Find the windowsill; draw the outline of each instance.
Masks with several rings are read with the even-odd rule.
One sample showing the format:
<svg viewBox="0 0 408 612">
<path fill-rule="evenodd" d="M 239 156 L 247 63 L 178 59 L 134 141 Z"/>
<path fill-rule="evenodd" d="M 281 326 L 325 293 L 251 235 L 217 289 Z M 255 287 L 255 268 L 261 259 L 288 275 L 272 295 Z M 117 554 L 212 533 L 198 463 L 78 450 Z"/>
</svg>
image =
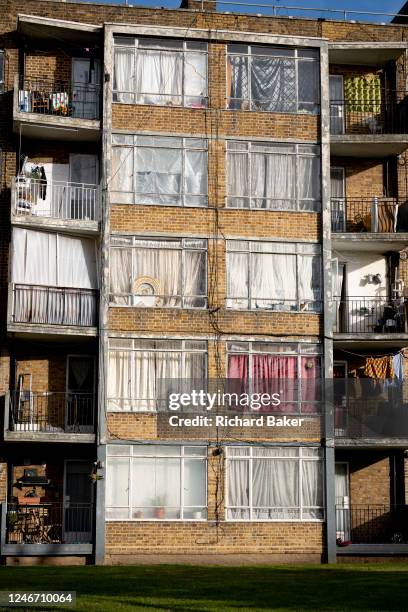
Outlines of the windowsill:
<svg viewBox="0 0 408 612">
<path fill-rule="evenodd" d="M 208 105 L 196 106 L 192 106 L 171 104 L 167 104 L 136 102 L 123 102 L 112 100 L 112 105 L 117 104 L 142 107 L 143 106 L 151 108 L 151 107 L 155 107 L 173 109 L 199 110 L 204 111 L 211 107 Z"/>
<path fill-rule="evenodd" d="M 324 523 L 327 519 L 231 519 L 227 518 L 224 522 L 229 523 L 252 523 L 250 524 L 259 523 L 316 523 L 320 524 Z"/>
<path fill-rule="evenodd" d="M 289 314 L 316 315 L 318 316 L 323 314 L 323 310 L 317 312 L 310 310 L 292 310 L 264 308 L 254 308 L 250 309 L 246 308 L 237 308 L 233 306 L 225 306 L 225 309 L 229 311 L 249 313 L 253 313 L 258 312 L 274 314 Z"/>
<path fill-rule="evenodd" d="M 105 518 L 105 522 L 113 522 L 144 523 L 148 522 L 161 523 L 209 523 L 216 521 L 213 519 L 185 519 L 153 518 L 142 518 L 138 519 L 122 518 Z M 255 520 L 247 519 L 222 519 L 221 523 L 249 523 L 253 524 L 260 523 L 304 523 L 302 524 L 312 523 L 323 524 L 327 519 L 253 519 Z"/>
<path fill-rule="evenodd" d="M 226 105 L 225 110 L 233 112 L 237 112 L 254 113 L 286 115 L 297 116 L 304 116 L 319 117 L 321 114 L 321 112 L 314 112 L 316 113 L 305 111 L 291 111 L 287 110 L 283 111 L 276 111 L 278 110 L 271 111 L 259 109 L 246 109 L 230 108 Z"/>
<path fill-rule="evenodd" d="M 147 306 L 141 305 L 141 306 L 129 304 L 119 304 L 109 303 L 109 308 L 132 308 L 140 310 L 168 310 L 183 311 L 204 312 L 208 311 L 208 307 L 194 307 L 160 306 Z"/>
<path fill-rule="evenodd" d="M 280 209 L 263 208 L 255 207 L 241 207 L 233 206 L 226 204 L 224 209 L 230 211 L 249 211 L 253 212 L 284 213 L 295 213 L 314 214 L 316 215 L 321 214 L 322 210 L 311 210 L 289 209 L 282 208 Z"/>
<path fill-rule="evenodd" d="M 169 518 L 140 518 L 136 519 L 126 518 L 105 518 L 105 522 L 118 522 L 141 523 L 152 522 L 156 523 L 160 522 L 162 523 L 167 522 L 176 523 L 185 522 L 192 523 L 196 522 L 201 523 L 207 523 L 207 518 L 195 519 L 187 519 L 181 518 L 183 519 L 177 518 L 173 519 Z"/>
<path fill-rule="evenodd" d="M 109 206 L 116 206 L 114 205 L 123 206 L 145 206 L 150 207 L 154 206 L 163 207 L 167 207 L 185 209 L 192 209 L 205 210 L 209 209 L 214 210 L 215 208 L 207 204 L 199 206 L 199 205 L 174 204 L 170 203 L 143 203 L 135 201 L 130 203 L 128 202 L 116 202 L 111 201 Z"/>
</svg>

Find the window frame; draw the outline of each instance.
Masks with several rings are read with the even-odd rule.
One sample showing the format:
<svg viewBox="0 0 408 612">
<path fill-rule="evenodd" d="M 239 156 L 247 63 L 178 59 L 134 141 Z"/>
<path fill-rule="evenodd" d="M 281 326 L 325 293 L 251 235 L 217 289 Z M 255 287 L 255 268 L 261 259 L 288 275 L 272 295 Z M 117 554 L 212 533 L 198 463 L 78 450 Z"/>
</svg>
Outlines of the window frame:
<svg viewBox="0 0 408 612">
<path fill-rule="evenodd" d="M 238 210 L 246 210 L 268 212 L 291 212 L 318 213 L 322 213 L 322 182 L 321 149 L 320 145 L 316 143 L 297 143 L 277 141 L 255 141 L 240 139 L 227 139 L 225 152 L 226 185 L 225 206 L 227 209 Z M 257 198 L 251 193 L 252 179 L 252 169 L 253 163 L 252 156 L 257 154 L 266 155 L 282 155 L 294 157 L 295 161 L 295 198 L 289 201 L 295 206 L 290 207 L 276 206 L 269 208 L 258 207 L 253 204 L 258 200 L 268 200 L 273 202 L 272 198 Z M 300 198 L 301 193 L 300 186 L 300 166 L 299 159 L 305 158 L 319 161 L 319 183 L 320 198 Z M 229 176 L 230 156 L 235 154 L 242 155 L 246 155 L 247 160 L 246 165 L 248 173 L 248 189 L 249 195 L 232 195 L 228 193 L 229 185 Z M 232 204 L 233 200 L 247 200 L 248 206 L 237 206 Z M 306 208 L 301 208 L 300 203 L 310 203 L 315 205 L 314 209 Z M 302 152 L 302 148 L 315 149 L 316 153 L 310 152 Z M 257 147 L 262 148 L 270 147 L 272 152 L 257 150 Z M 230 148 L 238 144 L 242 145 L 242 148 Z M 279 154 L 276 149 L 282 148 L 283 152 Z M 292 152 L 286 151 L 290 147 L 294 148 Z M 284 200 L 284 198 L 275 198 L 279 201 Z"/>
<path fill-rule="evenodd" d="M 257 312 L 257 311 L 278 313 L 281 312 L 313 314 L 321 314 L 323 310 L 323 297 L 321 294 L 321 299 L 310 302 L 313 303 L 319 303 L 319 307 L 315 310 L 307 308 L 309 300 L 299 297 L 299 257 L 320 257 L 320 277 L 323 278 L 323 263 L 322 252 L 320 243 L 297 242 L 244 240 L 234 239 L 226 239 L 226 309 L 231 310 Z M 279 298 L 257 298 L 252 296 L 251 278 L 252 260 L 252 256 L 261 254 L 287 255 L 296 257 L 296 298 L 292 300 L 283 300 Z M 229 295 L 229 278 L 230 272 L 229 255 L 234 253 L 248 255 L 247 260 L 248 293 L 246 297 L 234 297 Z M 260 300 L 274 302 L 279 306 L 283 301 L 296 302 L 296 307 L 292 310 L 290 304 L 288 310 L 283 310 L 256 306 L 251 304 Z M 272 246 L 270 251 L 265 249 L 261 250 L 252 249 L 251 246 L 261 243 L 267 245 L 283 245 L 286 247 L 293 246 L 293 252 L 289 251 L 274 251 Z M 301 247 L 307 245 L 321 250 L 319 252 L 311 253 L 302 253 Z M 230 244 L 247 244 L 247 249 L 242 248 L 230 248 Z M 245 307 L 240 307 L 232 303 L 245 300 L 247 303 Z M 304 304 L 304 309 L 300 306 Z"/>
<path fill-rule="evenodd" d="M 113 132 L 111 141 L 112 153 L 116 149 L 128 149 L 133 161 L 132 166 L 132 191 L 117 191 L 112 188 L 112 182 L 119 170 L 110 178 L 110 198 L 111 204 L 124 204 L 142 206 L 166 206 L 188 208 L 208 208 L 208 138 L 203 138 L 191 136 L 186 137 L 171 135 L 166 136 L 149 134 L 124 134 Z M 137 191 L 137 175 L 136 158 L 138 149 L 151 149 L 155 150 L 160 148 L 168 150 L 177 150 L 181 151 L 181 178 L 182 188 L 179 195 L 180 203 L 176 203 L 168 202 L 162 203 L 158 201 L 150 202 L 139 202 L 140 197 L 146 196 L 153 197 L 163 195 L 163 194 L 144 194 Z M 186 193 L 186 151 L 199 152 L 204 152 L 206 155 L 206 193 L 201 194 L 190 194 Z M 149 138 L 168 139 L 168 146 L 152 144 L 138 144 L 138 138 L 144 139 Z M 115 137 L 124 137 L 129 139 L 133 138 L 133 143 L 127 142 L 119 143 L 115 141 Z M 203 204 L 195 202 L 190 204 L 185 200 L 190 196 L 196 199 L 203 198 Z M 187 146 L 192 141 L 202 141 L 202 147 Z M 125 195 L 130 195 L 132 202 L 122 202 Z M 181 146 L 176 146 L 175 141 L 181 141 Z M 171 196 L 174 194 L 165 194 L 164 195 Z"/>
<path fill-rule="evenodd" d="M 152 308 L 153 310 L 159 308 L 174 308 L 182 310 L 206 310 L 208 307 L 208 239 L 200 238 L 190 238 L 186 237 L 180 238 L 157 236 L 159 237 L 133 236 L 115 236 L 111 237 L 109 252 L 111 253 L 112 249 L 133 249 L 131 257 L 132 273 L 132 282 L 134 282 L 135 276 L 134 272 L 135 268 L 135 264 L 133 252 L 140 248 L 145 249 L 177 251 L 181 252 L 180 262 L 179 279 L 180 285 L 182 290 L 180 295 L 158 295 L 157 298 L 173 298 L 180 300 L 180 304 L 167 306 L 163 305 L 152 306 L 140 305 L 136 303 L 139 298 L 140 301 L 141 294 L 117 294 L 111 292 L 111 279 L 112 267 L 109 266 L 109 307 L 142 308 Z M 185 295 L 185 279 L 184 275 L 185 263 L 185 253 L 190 251 L 204 253 L 205 261 L 204 283 L 205 287 L 203 295 Z M 150 241 L 168 243 L 174 243 L 175 247 L 144 246 L 138 247 L 137 243 Z M 196 299 L 194 298 L 203 300 L 204 306 L 197 306 L 185 305 L 185 301 Z M 204 247 L 183 246 L 190 241 L 201 241 Z M 120 298 L 128 299 L 128 303 L 122 304 L 113 302 L 113 296 Z M 112 240 L 126 240 L 132 241 L 127 244 L 115 244 Z"/>
<path fill-rule="evenodd" d="M 138 50 L 155 50 L 155 46 L 149 47 L 148 45 L 149 41 L 156 41 L 160 40 L 164 43 L 169 44 L 168 49 L 160 49 L 160 51 L 169 53 L 180 52 L 183 56 L 182 81 L 181 104 L 169 105 L 164 102 L 160 103 L 156 103 L 136 102 L 139 95 L 159 95 L 165 98 L 166 94 L 157 94 L 150 92 L 124 91 L 115 90 L 112 85 L 112 104 L 124 104 L 152 106 L 156 106 L 168 108 L 187 108 L 195 110 L 204 110 L 208 108 L 209 104 L 208 71 L 208 42 L 200 40 L 192 40 L 162 37 L 124 36 L 114 36 L 113 41 L 113 74 L 116 69 L 116 49 L 134 49 L 134 67 L 136 64 Z M 189 53 L 199 53 L 205 56 L 205 68 L 206 72 L 205 87 L 205 95 L 201 96 L 203 103 L 202 107 L 189 106 L 185 102 L 185 98 L 193 98 L 199 96 L 190 96 L 185 94 L 185 75 L 186 55 Z M 114 98 L 117 93 L 132 96 L 133 102 L 119 102 Z M 114 43 L 119 38 L 133 40 L 133 44 L 126 45 Z M 190 48 L 187 45 L 205 45 L 205 50 Z M 174 43 L 174 48 L 169 47 L 171 43 Z M 144 41 L 147 46 L 142 46 Z"/>
<path fill-rule="evenodd" d="M 0 94 L 4 93 L 5 91 L 5 53 L 4 49 L 0 49 Z"/>
<path fill-rule="evenodd" d="M 206 522 L 208 519 L 208 446 L 193 444 L 165 445 L 169 448 L 177 448 L 181 450 L 177 453 L 167 455 L 153 454 L 144 454 L 135 455 L 134 452 L 135 447 L 141 448 L 147 444 L 128 444 L 122 445 L 108 444 L 106 457 L 107 473 L 112 459 L 117 458 L 128 459 L 128 468 L 129 472 L 128 487 L 128 506 L 109 506 L 106 503 L 105 516 L 105 521 L 110 522 L 121 522 L 125 521 L 134 522 Z M 132 467 L 135 460 L 145 458 L 180 459 L 180 515 L 178 518 L 165 517 L 133 517 L 133 486 Z M 205 516 L 200 518 L 184 518 L 184 511 L 189 508 L 196 508 L 199 506 L 188 506 L 184 505 L 184 483 L 185 459 L 190 459 L 202 462 L 204 466 L 205 480 L 205 504 L 203 507 L 205 510 Z M 107 516 L 108 509 L 116 509 L 121 508 L 128 509 L 128 518 L 116 518 Z M 206 449 L 202 455 L 189 455 L 185 453 L 185 449 L 189 449 L 194 448 Z M 123 454 L 117 453 L 111 455 L 109 451 L 111 447 L 122 447 L 130 450 L 129 454 L 123 451 Z M 148 446 L 165 446 L 158 441 Z M 148 508 L 154 508 L 154 506 L 149 507 Z"/>
<path fill-rule="evenodd" d="M 291 47 L 280 45 L 250 44 L 230 43 L 226 45 L 225 62 L 226 75 L 228 73 L 229 57 L 234 56 L 247 57 L 248 83 L 248 98 L 231 98 L 228 91 L 228 80 L 226 80 L 226 87 L 225 108 L 230 111 L 259 112 L 266 112 L 282 114 L 299 115 L 297 114 L 316 116 L 321 114 L 321 95 L 320 88 L 321 84 L 320 65 L 320 56 L 319 49 L 315 47 Z M 278 57 L 293 60 L 295 69 L 296 106 L 296 110 L 276 110 L 270 111 L 259 108 L 252 108 L 252 92 L 251 73 L 252 57 Z M 299 61 L 315 62 L 318 67 L 317 71 L 319 92 L 319 100 L 313 104 L 317 109 L 313 111 L 299 110 Z M 267 48 L 271 50 L 288 51 L 293 51 L 293 55 L 278 54 L 274 56 L 273 53 L 263 55 L 253 53 L 253 47 L 258 48 Z M 231 101 L 244 102 L 248 102 L 248 108 L 230 108 Z M 304 51 L 306 50 L 313 51 L 317 54 L 315 58 L 304 56 L 299 56 L 299 51 Z M 229 48 L 238 46 L 246 47 L 248 52 L 230 52 Z"/>
<path fill-rule="evenodd" d="M 253 355 L 271 355 L 281 357 L 287 356 L 296 357 L 297 365 L 297 375 L 295 379 L 296 383 L 297 398 L 295 402 L 298 407 L 297 413 L 290 413 L 291 417 L 299 416 L 308 417 L 322 416 L 322 411 L 310 412 L 302 412 L 301 408 L 303 404 L 315 404 L 320 405 L 322 401 L 313 402 L 302 399 L 303 390 L 302 385 L 302 377 L 298 375 L 302 372 L 302 359 L 307 358 L 318 358 L 320 371 L 320 379 L 322 379 L 323 369 L 323 347 L 317 343 L 307 343 L 289 342 L 279 343 L 271 341 L 263 341 L 255 340 L 249 341 L 245 339 L 238 339 L 234 340 L 227 340 L 226 345 L 226 379 L 228 379 L 229 363 L 229 357 L 232 355 L 248 355 L 248 393 L 253 393 L 252 373 L 253 371 Z M 296 351 L 289 350 L 263 351 L 254 348 L 254 345 L 274 345 L 281 348 L 296 346 Z M 237 349 L 231 349 L 232 345 L 238 346 L 241 345 L 241 350 Z M 286 402 L 292 405 L 293 402 Z M 246 349 L 243 344 L 247 345 Z M 308 347 L 306 351 L 304 347 Z"/>
<path fill-rule="evenodd" d="M 109 361 L 111 352 L 130 352 L 130 387 L 133 388 L 136 374 L 136 354 L 149 352 L 158 353 L 179 353 L 180 357 L 180 366 L 182 375 L 181 379 L 185 378 L 186 366 L 186 354 L 189 353 L 203 355 L 204 361 L 204 379 L 208 377 L 208 344 L 207 340 L 188 338 L 189 339 L 171 338 L 162 339 L 154 338 L 135 338 L 131 337 L 123 338 L 109 337 L 108 346 L 108 363 Z M 113 407 L 111 401 L 130 401 L 137 402 L 141 399 L 123 398 L 113 398 L 109 396 L 109 382 L 107 382 L 107 412 L 112 413 L 139 414 L 143 413 L 154 414 L 158 414 L 158 404 L 161 400 L 157 397 L 155 410 L 147 407 L 133 409 Z M 128 341 L 131 346 L 127 347 L 112 347 L 112 343 L 115 341 Z M 151 342 L 159 345 L 152 348 L 138 348 L 137 343 Z M 186 347 L 189 342 L 198 342 L 202 343 L 203 348 L 199 349 Z M 168 348 L 161 346 L 161 344 L 168 343 L 173 345 L 177 342 L 180 343 L 179 348 Z"/>
<path fill-rule="evenodd" d="M 303 450 L 307 448 L 302 446 L 290 447 L 298 450 L 298 456 L 274 457 L 269 459 L 285 461 L 297 461 L 298 465 L 298 485 L 299 504 L 297 508 L 299 511 L 299 518 L 261 518 L 253 517 L 254 507 L 252 503 L 253 495 L 253 459 L 263 459 L 269 460 L 268 458 L 256 456 L 253 449 L 262 448 L 274 448 L 266 444 L 260 445 L 230 445 L 225 447 L 225 484 L 224 497 L 226 501 L 225 506 L 225 522 L 253 523 L 257 522 L 264 523 L 324 523 L 326 514 L 325 507 L 324 455 L 322 447 L 309 447 L 319 450 L 319 455 L 313 456 L 303 456 Z M 229 464 L 235 460 L 245 460 L 249 461 L 248 477 L 248 506 L 231 506 L 229 503 L 230 499 L 229 490 Z M 321 482 L 322 490 L 322 506 L 305 506 L 303 503 L 303 490 L 302 486 L 303 482 L 302 467 L 304 461 L 312 461 L 321 463 L 322 471 L 322 478 Z M 229 509 L 249 510 L 249 518 L 233 518 L 229 516 Z M 303 518 L 303 511 L 306 509 L 321 511 L 323 517 L 319 518 Z M 236 455 L 234 459 L 229 450 L 237 448 L 247 448 L 250 452 L 246 455 Z M 273 510 L 273 508 L 265 508 L 265 510 Z"/>
</svg>

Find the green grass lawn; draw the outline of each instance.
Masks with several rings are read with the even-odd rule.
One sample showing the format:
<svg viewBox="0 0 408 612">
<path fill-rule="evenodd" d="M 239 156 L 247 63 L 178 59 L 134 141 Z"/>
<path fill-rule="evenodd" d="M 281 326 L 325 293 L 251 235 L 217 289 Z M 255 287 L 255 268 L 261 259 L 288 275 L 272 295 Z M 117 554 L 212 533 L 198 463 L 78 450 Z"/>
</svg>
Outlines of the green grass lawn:
<svg viewBox="0 0 408 612">
<path fill-rule="evenodd" d="M 264 611 L 268 610 L 315 611 L 397 611 L 408 611 L 408 564 L 384 564 L 328 566 L 248 566 L 236 567 L 214 566 L 181 566 L 159 565 L 155 566 L 87 567 L 0 567 L 0 590 L 75 590 L 77 594 L 77 604 L 75 608 L 50 607 L 46 609 L 63 609 L 83 611 L 173 611 L 177 612 L 208 611 Z"/>
</svg>

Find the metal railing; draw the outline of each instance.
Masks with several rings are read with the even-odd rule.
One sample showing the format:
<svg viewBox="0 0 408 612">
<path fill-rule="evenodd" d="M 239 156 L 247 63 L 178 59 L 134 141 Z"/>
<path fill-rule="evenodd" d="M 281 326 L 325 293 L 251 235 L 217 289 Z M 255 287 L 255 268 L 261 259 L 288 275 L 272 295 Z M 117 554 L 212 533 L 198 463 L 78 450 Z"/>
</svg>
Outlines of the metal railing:
<svg viewBox="0 0 408 612">
<path fill-rule="evenodd" d="M 349 505 L 345 504 L 343 505 L 336 505 L 336 535 L 338 544 L 345 542 L 356 544 L 397 544 L 408 543 L 408 505 L 372 504 L 353 504 Z"/>
<path fill-rule="evenodd" d="M 18 107 L 21 112 L 27 112 L 45 115 L 86 119 L 99 119 L 100 113 L 100 84 L 67 82 L 62 80 L 55 80 L 26 76 L 20 76 L 18 80 Z"/>
<path fill-rule="evenodd" d="M 408 132 L 407 105 L 407 91 L 383 93 L 378 100 L 364 98 L 354 100 L 330 100 L 330 131 L 332 135 L 357 134 L 377 135 L 382 134 L 404 134 Z"/>
<path fill-rule="evenodd" d="M 372 333 L 380 334 L 383 333 L 406 333 L 406 305 L 404 301 L 398 300 L 390 300 L 385 297 L 354 297 L 344 298 L 334 297 L 333 302 L 335 313 L 334 332 L 351 334 Z"/>
<path fill-rule="evenodd" d="M 45 181 L 41 179 L 28 178 L 24 176 L 14 177 L 12 186 L 14 198 L 14 215 L 28 215 L 58 219 L 99 221 L 99 216 L 100 193 L 98 185 L 60 181 Z"/>
<path fill-rule="evenodd" d="M 92 503 L 72 503 L 68 502 L 64 504 L 52 502 L 30 503 L 28 497 L 26 502 L 21 497 L 21 503 L 7 503 L 6 528 L 6 544 L 79 544 L 92 543 L 93 507 Z"/>
<path fill-rule="evenodd" d="M 36 393 L 28 391 L 12 391 L 9 396 L 9 430 L 16 432 L 76 433 L 94 433 L 95 398 L 93 393 L 52 392 Z"/>
<path fill-rule="evenodd" d="M 22 284 L 13 284 L 12 289 L 13 294 L 12 313 L 12 321 L 18 323 L 26 323 L 56 325 L 64 325 L 92 327 L 97 325 L 97 291 L 92 289 L 56 287 Z"/>
<path fill-rule="evenodd" d="M 339 233 L 367 232 L 370 233 L 394 233 L 399 229 L 397 224 L 399 203 L 396 198 L 374 197 L 370 198 L 356 197 L 351 198 L 331 198 L 331 220 L 332 232 Z"/>
</svg>

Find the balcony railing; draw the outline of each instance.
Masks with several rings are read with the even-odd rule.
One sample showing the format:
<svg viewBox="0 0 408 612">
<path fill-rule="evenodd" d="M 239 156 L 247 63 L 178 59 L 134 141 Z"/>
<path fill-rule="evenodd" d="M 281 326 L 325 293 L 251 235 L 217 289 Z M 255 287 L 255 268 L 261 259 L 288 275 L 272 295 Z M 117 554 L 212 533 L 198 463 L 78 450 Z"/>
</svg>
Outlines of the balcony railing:
<svg viewBox="0 0 408 612">
<path fill-rule="evenodd" d="M 36 393 L 28 391 L 14 391 L 9 394 L 9 430 L 16 432 L 66 433 L 94 433 L 95 398 L 93 393 L 52 392 Z"/>
<path fill-rule="evenodd" d="M 397 231 L 408 231 L 408 228 L 402 227 L 398 227 L 398 212 L 399 202 L 394 198 L 382 198 L 374 197 L 372 198 L 331 198 L 331 214 L 332 232 L 339 233 L 353 232 L 386 233 L 394 233 Z"/>
<path fill-rule="evenodd" d="M 374 504 L 349 505 L 345 504 L 336 506 L 336 535 L 338 544 L 346 543 L 359 544 L 399 544 L 408 543 L 408 506 L 404 505 Z"/>
<path fill-rule="evenodd" d="M 21 176 L 13 179 L 14 206 L 13 211 L 15 215 L 28 215 L 58 219 L 99 221 L 99 212 L 100 194 L 98 186 L 89 184 L 59 181 L 47 181 Z"/>
<path fill-rule="evenodd" d="M 343 299 L 338 297 L 333 298 L 335 313 L 334 332 L 339 333 L 354 334 L 371 333 L 376 334 L 387 333 L 407 333 L 406 325 L 407 321 L 406 310 L 406 303 L 401 300 L 390 300 L 385 297 L 367 297 L 352 297 Z"/>
<path fill-rule="evenodd" d="M 29 503 L 29 497 L 26 503 L 8 503 L 7 508 L 6 531 L 6 544 L 81 544 L 92 543 L 93 507 L 91 503 L 68 503 L 64 504 L 52 502 L 45 502 L 37 504 Z"/>
<path fill-rule="evenodd" d="M 68 117 L 92 120 L 100 118 L 100 85 L 92 83 L 73 83 L 60 80 L 51 80 L 40 78 L 19 76 L 18 108 L 20 112 L 26 112 L 63 117 Z"/>
<path fill-rule="evenodd" d="M 335 100 L 330 100 L 330 132 L 334 135 L 341 135 L 364 134 L 368 135 L 389 134 L 406 134 L 408 130 L 406 92 L 383 93 L 379 99 Z"/>
<path fill-rule="evenodd" d="M 91 289 L 56 287 L 20 284 L 14 284 L 12 288 L 13 293 L 12 316 L 12 322 L 21 323 L 90 327 L 97 326 L 97 291 Z"/>
</svg>

